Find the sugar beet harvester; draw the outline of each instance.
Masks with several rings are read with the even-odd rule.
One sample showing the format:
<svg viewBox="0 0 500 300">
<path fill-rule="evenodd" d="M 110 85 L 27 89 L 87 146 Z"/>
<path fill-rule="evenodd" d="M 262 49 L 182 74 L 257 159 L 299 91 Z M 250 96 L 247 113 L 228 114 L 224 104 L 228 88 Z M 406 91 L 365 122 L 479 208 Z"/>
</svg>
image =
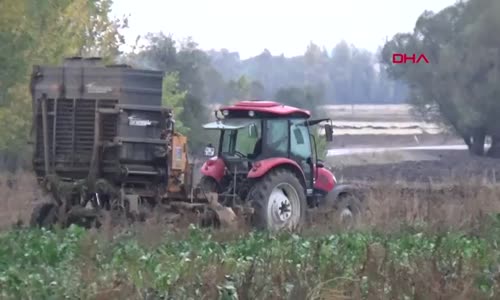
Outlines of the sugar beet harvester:
<svg viewBox="0 0 500 300">
<path fill-rule="evenodd" d="M 258 228 L 274 230 L 297 228 L 305 222 L 306 212 L 327 206 L 351 220 L 359 216 L 361 199 L 351 186 L 338 184 L 334 176 L 317 157 L 315 140 L 311 128 L 327 119 L 311 120 L 308 111 L 268 101 L 242 101 L 214 112 L 217 120 L 204 126 L 205 130 L 220 130 L 218 147 L 206 146 L 205 153 L 208 159 L 199 170 L 203 176 L 198 186 L 193 184 L 193 165 L 188 161 L 186 137 L 176 132 L 172 111 L 161 106 L 162 72 L 134 69 L 124 65 L 103 65 L 99 58 L 77 58 L 67 58 L 62 66 L 34 66 L 32 78 L 34 154 L 33 167 L 46 198 L 34 208 L 31 221 L 32 226 L 50 226 L 57 222 L 64 226 L 74 222 L 87 225 L 91 223 L 100 224 L 104 215 L 115 219 L 136 219 L 146 212 L 189 209 L 215 216 L 219 224 L 234 225 L 238 215 L 248 216 L 251 223 Z M 328 141 L 332 140 L 332 128 L 328 123 L 325 127 L 325 135 Z"/>
</svg>

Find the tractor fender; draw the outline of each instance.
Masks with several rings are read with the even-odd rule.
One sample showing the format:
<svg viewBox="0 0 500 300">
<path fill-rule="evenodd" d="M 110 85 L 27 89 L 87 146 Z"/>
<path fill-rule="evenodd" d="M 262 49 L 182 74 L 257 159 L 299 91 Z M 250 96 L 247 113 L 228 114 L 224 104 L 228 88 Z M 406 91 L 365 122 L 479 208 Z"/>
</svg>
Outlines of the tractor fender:
<svg viewBox="0 0 500 300">
<path fill-rule="evenodd" d="M 337 184 L 320 202 L 320 207 L 334 207 L 337 203 L 338 199 L 344 194 L 348 194 L 352 195 L 357 198 L 362 202 L 364 201 L 364 194 L 362 190 L 358 187 L 353 185 L 347 184 Z"/>
<path fill-rule="evenodd" d="M 277 167 L 281 167 L 286 166 L 291 168 L 301 174 L 301 178 L 298 178 L 304 186 L 305 184 L 305 175 L 303 171 L 298 164 L 294 161 L 290 159 L 286 158 L 270 158 L 264 159 L 253 163 L 252 168 L 247 175 L 247 178 L 258 178 L 263 176 L 273 169 Z"/>
<path fill-rule="evenodd" d="M 201 174 L 205 176 L 213 178 L 218 182 L 220 182 L 224 175 L 225 168 L 225 164 L 223 160 L 220 158 L 215 157 L 206 161 L 202 166 L 200 170 Z"/>
<path fill-rule="evenodd" d="M 336 180 L 333 173 L 332 172 L 325 168 L 321 168 L 315 167 L 316 176 L 317 176 L 315 181 L 314 184 L 314 188 L 323 192 L 327 193 L 331 191 L 335 188 L 336 184 Z"/>
</svg>

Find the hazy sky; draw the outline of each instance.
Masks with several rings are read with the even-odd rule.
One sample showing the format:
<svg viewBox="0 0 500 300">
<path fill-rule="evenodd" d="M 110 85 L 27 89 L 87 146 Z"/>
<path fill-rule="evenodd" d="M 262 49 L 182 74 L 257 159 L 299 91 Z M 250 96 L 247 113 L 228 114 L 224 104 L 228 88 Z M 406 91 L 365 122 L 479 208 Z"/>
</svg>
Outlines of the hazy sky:
<svg viewBox="0 0 500 300">
<path fill-rule="evenodd" d="M 412 31 L 417 18 L 425 10 L 438 11 L 457 2 L 453 0 L 286 0 L 162 0 L 114 0 L 113 14 L 119 16 L 130 13 L 129 22 L 130 28 L 126 33 L 127 43 L 132 44 L 138 34 L 162 31 L 167 34 L 172 34 L 176 40 L 191 36 L 204 50 L 225 48 L 231 51 L 238 51 L 243 58 L 257 55 L 267 48 L 275 55 L 283 54 L 290 56 L 303 54 L 309 42 L 311 41 L 330 50 L 343 39 L 359 48 L 363 48 L 373 51 L 398 32 Z"/>
</svg>

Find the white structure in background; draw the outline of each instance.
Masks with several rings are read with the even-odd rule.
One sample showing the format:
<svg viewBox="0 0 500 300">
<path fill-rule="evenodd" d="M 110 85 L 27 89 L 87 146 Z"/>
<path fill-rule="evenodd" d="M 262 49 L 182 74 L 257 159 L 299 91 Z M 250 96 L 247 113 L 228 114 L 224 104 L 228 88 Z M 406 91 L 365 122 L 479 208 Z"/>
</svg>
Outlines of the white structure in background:
<svg viewBox="0 0 500 300">
<path fill-rule="evenodd" d="M 341 121 L 333 120 L 334 135 L 408 135 L 431 134 L 438 134 L 446 132 L 442 128 L 435 124 L 423 122 L 368 122 L 346 121 Z M 324 135 L 324 130 L 320 129 L 320 134 Z"/>
<path fill-rule="evenodd" d="M 428 146 L 406 147 L 400 147 L 378 148 L 349 148 L 329 149 L 326 156 L 338 156 L 356 154 L 370 153 L 385 152 L 405 150 L 466 150 L 468 149 L 466 145 L 444 145 L 440 146 Z"/>
</svg>

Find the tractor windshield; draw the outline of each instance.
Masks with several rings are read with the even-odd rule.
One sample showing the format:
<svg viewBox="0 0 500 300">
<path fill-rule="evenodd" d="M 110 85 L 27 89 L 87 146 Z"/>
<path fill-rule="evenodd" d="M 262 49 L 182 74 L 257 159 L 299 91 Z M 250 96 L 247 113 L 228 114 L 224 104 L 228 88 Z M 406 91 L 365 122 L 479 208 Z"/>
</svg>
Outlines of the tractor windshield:
<svg viewBox="0 0 500 300">
<path fill-rule="evenodd" d="M 220 151 L 223 153 L 231 155 L 236 154 L 242 154 L 247 157 L 258 156 L 260 148 L 257 144 L 261 137 L 261 121 L 254 119 L 228 119 L 224 120 L 221 120 L 207 124 L 203 127 L 206 129 L 216 129 L 221 130 L 222 145 Z"/>
</svg>

